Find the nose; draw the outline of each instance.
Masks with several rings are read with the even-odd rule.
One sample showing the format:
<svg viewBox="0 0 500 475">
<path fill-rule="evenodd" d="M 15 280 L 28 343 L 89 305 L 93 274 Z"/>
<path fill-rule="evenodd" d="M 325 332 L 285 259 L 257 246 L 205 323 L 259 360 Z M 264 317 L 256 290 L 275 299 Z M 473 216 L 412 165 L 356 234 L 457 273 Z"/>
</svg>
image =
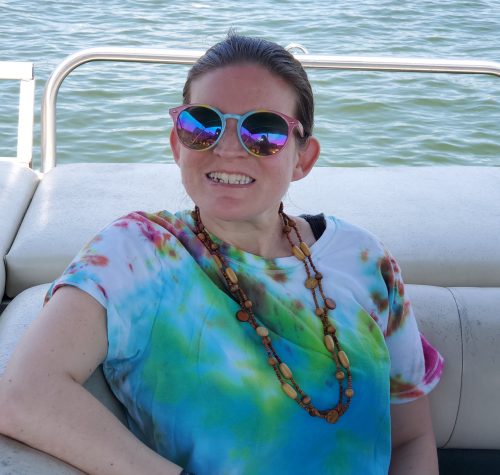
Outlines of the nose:
<svg viewBox="0 0 500 475">
<path fill-rule="evenodd" d="M 214 148 L 214 153 L 222 157 L 247 157 L 248 155 L 247 151 L 245 150 L 240 142 L 237 131 L 237 120 L 230 118 L 226 120 L 226 126 L 224 132 Z"/>
</svg>

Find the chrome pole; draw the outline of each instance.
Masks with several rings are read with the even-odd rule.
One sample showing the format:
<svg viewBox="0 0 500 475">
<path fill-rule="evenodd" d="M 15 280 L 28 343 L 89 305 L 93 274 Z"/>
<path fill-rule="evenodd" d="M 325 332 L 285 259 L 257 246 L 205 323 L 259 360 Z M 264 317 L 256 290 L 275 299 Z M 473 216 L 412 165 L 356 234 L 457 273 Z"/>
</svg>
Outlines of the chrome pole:
<svg viewBox="0 0 500 475">
<path fill-rule="evenodd" d="M 122 48 L 113 47 L 103 47 L 83 50 L 69 56 L 58 65 L 51 75 L 46 84 L 42 101 L 41 120 L 41 173 L 46 173 L 56 165 L 56 101 L 59 88 L 66 77 L 74 70 L 81 65 L 93 61 L 108 61 L 177 64 L 186 65 L 192 64 L 205 52 L 192 50 L 154 49 Z M 366 70 L 409 72 L 450 73 L 467 74 L 486 74 L 500 76 L 500 63 L 491 61 L 463 60 L 448 60 L 417 58 L 402 58 L 297 54 L 296 58 L 307 68 L 342 70 Z"/>
</svg>

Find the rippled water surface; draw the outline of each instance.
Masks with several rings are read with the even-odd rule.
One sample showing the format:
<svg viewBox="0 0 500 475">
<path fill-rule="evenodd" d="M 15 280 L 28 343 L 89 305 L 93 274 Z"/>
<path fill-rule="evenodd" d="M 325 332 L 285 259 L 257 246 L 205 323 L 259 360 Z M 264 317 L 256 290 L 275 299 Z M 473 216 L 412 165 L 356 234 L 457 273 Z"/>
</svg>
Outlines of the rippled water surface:
<svg viewBox="0 0 500 475">
<path fill-rule="evenodd" d="M 284 45 L 294 42 L 302 44 L 312 53 L 378 56 L 387 55 L 500 61 L 500 0 L 455 1 L 429 0 L 410 1 L 398 0 L 312 0 L 307 2 L 255 0 L 251 3 L 225 0 L 216 2 L 138 1 L 0 1 L 0 60 L 34 61 L 37 81 L 36 97 L 35 168 L 39 159 L 40 104 L 44 84 L 53 69 L 66 56 L 78 50 L 96 46 L 117 46 L 204 49 L 223 37 L 231 25 L 243 34 L 262 36 Z M 451 164 L 476 165 L 500 165 L 500 76 L 416 74 L 309 70 L 317 100 L 316 133 L 322 144 L 321 163 L 345 166 Z M 81 66 L 63 84 L 58 96 L 57 121 L 58 162 L 62 163 L 92 161 L 134 161 L 151 162 L 172 161 L 168 146 L 169 121 L 167 108 L 180 103 L 180 92 L 188 68 L 181 66 L 94 63 Z M 17 83 L 3 80 L 0 84 L 0 156 L 15 155 L 17 116 Z"/>
</svg>

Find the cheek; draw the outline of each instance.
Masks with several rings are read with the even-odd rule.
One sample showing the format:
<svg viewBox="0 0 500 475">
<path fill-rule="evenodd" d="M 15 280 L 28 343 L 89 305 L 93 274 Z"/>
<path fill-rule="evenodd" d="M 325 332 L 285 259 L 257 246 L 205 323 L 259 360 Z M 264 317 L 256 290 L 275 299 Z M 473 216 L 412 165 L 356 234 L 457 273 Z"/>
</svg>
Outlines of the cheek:
<svg viewBox="0 0 500 475">
<path fill-rule="evenodd" d="M 297 161 L 297 157 L 293 154 L 283 154 L 283 157 L 278 157 L 278 161 L 273 165 L 273 169 L 269 171 L 275 177 L 277 181 L 282 182 L 287 181 L 291 181 L 295 170 Z"/>
<path fill-rule="evenodd" d="M 181 174 L 184 185 L 188 185 L 191 183 L 193 183 L 196 177 L 195 171 L 192 166 L 191 162 L 181 161 L 180 164 Z"/>
<path fill-rule="evenodd" d="M 206 178 L 203 171 L 203 167 L 204 159 L 194 152 L 182 151 L 181 152 L 178 163 L 180 169 L 182 182 L 187 191 L 191 194 L 196 192 L 205 182 Z"/>
</svg>

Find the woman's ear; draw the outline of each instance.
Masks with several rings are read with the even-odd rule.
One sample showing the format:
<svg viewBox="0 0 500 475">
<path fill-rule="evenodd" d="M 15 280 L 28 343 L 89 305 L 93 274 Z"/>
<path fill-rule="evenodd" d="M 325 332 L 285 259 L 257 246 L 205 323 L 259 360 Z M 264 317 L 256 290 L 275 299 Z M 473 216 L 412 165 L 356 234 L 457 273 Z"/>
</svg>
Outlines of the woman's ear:
<svg viewBox="0 0 500 475">
<path fill-rule="evenodd" d="M 305 145 L 299 146 L 298 159 L 294 169 L 292 177 L 292 181 L 296 181 L 301 179 L 308 175 L 314 165 L 319 158 L 320 150 L 320 145 L 317 139 L 313 136 L 308 138 L 308 139 Z"/>
<path fill-rule="evenodd" d="M 179 158 L 180 146 L 178 137 L 174 129 L 175 128 L 172 128 L 170 134 L 170 145 L 173 155 L 173 157 L 176 163 L 179 164 Z"/>
</svg>

